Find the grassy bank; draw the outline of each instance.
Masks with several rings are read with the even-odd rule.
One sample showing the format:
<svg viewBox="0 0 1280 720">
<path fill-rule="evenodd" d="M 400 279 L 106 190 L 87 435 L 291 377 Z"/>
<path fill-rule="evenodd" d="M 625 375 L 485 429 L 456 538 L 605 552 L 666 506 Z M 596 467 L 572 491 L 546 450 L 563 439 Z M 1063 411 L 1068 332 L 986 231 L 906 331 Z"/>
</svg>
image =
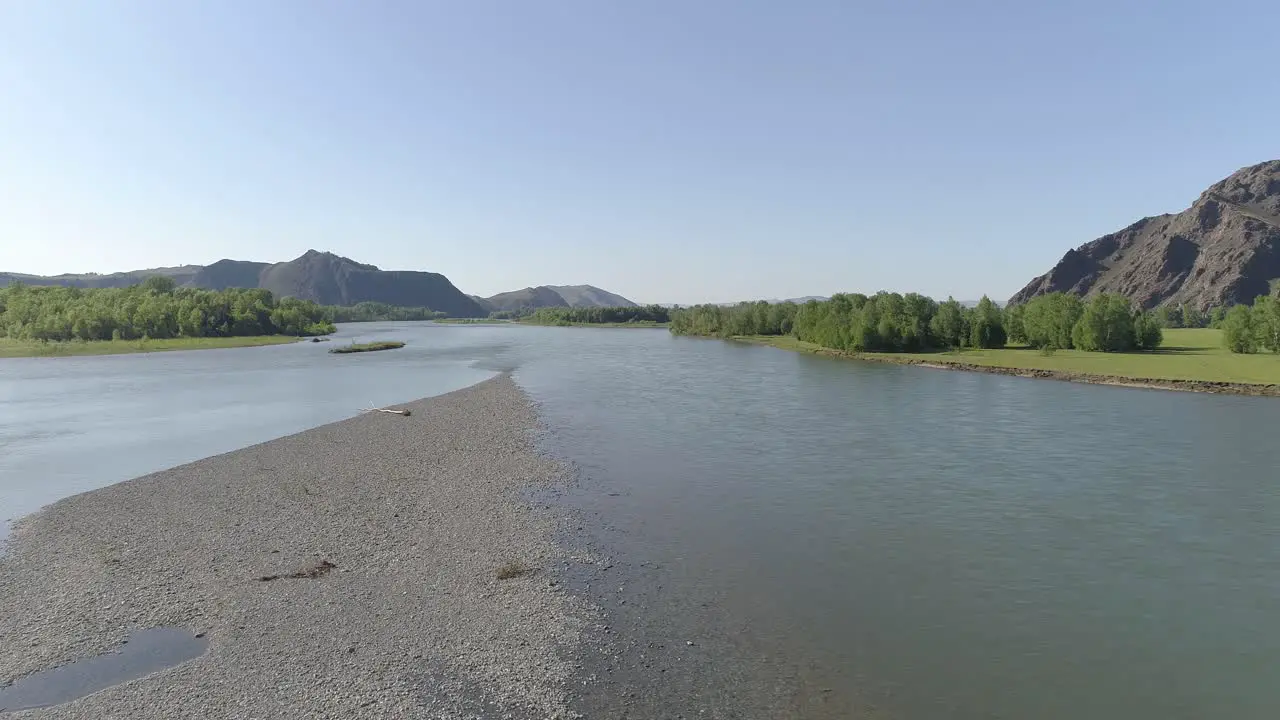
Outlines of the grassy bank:
<svg viewBox="0 0 1280 720">
<path fill-rule="evenodd" d="M 86 341 L 48 342 L 14 340 L 0 337 L 0 358 L 62 356 L 80 356 L 209 349 L 265 346 L 297 342 L 299 338 L 291 336 L 274 335 L 268 336 L 175 338 L 171 339 Z"/>
<path fill-rule="evenodd" d="M 381 351 L 401 348 L 405 346 L 405 342 L 395 341 L 381 341 L 361 344 L 352 344 L 333 348 L 328 351 L 334 354 L 344 354 Z"/>
<path fill-rule="evenodd" d="M 930 353 L 874 353 L 848 354 L 830 350 L 786 336 L 751 336 L 738 339 L 790 350 L 851 357 L 875 361 L 948 367 L 978 371 L 1001 372 L 1080 381 L 1167 387 L 1179 389 L 1272 394 L 1280 394 L 1280 356 L 1273 354 L 1240 355 L 1228 352 L 1222 345 L 1221 331 L 1212 329 L 1171 329 L 1165 331 L 1164 345 L 1158 351 L 1137 353 L 1109 353 L 1062 350 L 1047 355 L 1031 348 L 1015 347 L 1001 349 Z"/>
</svg>

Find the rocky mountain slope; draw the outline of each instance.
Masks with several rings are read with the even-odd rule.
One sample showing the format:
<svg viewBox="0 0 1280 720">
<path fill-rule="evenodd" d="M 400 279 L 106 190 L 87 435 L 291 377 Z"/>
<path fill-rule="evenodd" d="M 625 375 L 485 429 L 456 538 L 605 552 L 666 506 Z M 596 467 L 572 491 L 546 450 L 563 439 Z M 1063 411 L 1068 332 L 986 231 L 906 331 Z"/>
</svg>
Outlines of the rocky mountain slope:
<svg viewBox="0 0 1280 720">
<path fill-rule="evenodd" d="M 635 307 L 635 303 L 623 297 L 590 285 L 577 285 L 573 286 L 540 286 L 502 293 L 484 299 L 483 303 L 492 311 L 514 311 L 547 307 Z"/>
<path fill-rule="evenodd" d="M 1144 308 L 1185 304 L 1203 311 L 1213 307 L 1252 302 L 1255 297 L 1271 292 L 1272 283 L 1280 278 L 1280 159 L 1241 169 L 1207 189 L 1186 211 L 1145 218 L 1126 228 L 1068 251 L 1052 270 L 1036 278 L 1009 300 L 1015 304 L 1045 293 L 1063 291 L 1084 295 L 1105 292 L 1123 293 Z"/>
</svg>

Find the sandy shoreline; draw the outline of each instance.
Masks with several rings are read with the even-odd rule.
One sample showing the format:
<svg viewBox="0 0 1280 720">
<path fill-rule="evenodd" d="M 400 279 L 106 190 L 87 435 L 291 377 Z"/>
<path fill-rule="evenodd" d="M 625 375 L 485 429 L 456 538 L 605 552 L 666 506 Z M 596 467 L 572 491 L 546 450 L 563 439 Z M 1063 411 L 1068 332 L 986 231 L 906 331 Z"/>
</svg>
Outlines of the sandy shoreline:
<svg viewBox="0 0 1280 720">
<path fill-rule="evenodd" d="M 566 560 L 554 541 L 558 520 L 523 501 L 523 490 L 563 480 L 562 468 L 535 453 L 529 433 L 537 421 L 529 401 L 506 375 L 455 393 L 406 404 L 413 416 L 372 413 L 65 499 L 17 523 L 0 567 L 0 683 L 111 649 L 138 627 L 173 626 L 207 634 L 209 652 L 181 666 L 59 706 L 7 715 L 16 718 L 203 718 L 568 717 L 568 684 L 591 613 L 551 581 L 544 569 Z M 512 560 L 534 569 L 516 578 L 498 579 L 498 568 Z M 287 577 L 324 563 L 335 566 L 315 579 Z"/>
</svg>

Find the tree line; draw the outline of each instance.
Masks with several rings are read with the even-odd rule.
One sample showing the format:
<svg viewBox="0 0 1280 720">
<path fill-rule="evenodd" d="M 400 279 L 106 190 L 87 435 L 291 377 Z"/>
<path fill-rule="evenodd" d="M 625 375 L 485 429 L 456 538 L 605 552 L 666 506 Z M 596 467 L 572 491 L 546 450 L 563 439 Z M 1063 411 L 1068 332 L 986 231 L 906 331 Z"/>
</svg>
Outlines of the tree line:
<svg viewBox="0 0 1280 720">
<path fill-rule="evenodd" d="M 1153 350 L 1164 340 L 1159 321 L 1149 313 L 1134 309 L 1126 297 L 1106 293 L 1084 301 L 1076 296 L 1059 293 L 1037 297 L 1028 303 L 1003 310 L 985 296 L 973 307 L 966 307 L 952 298 L 940 303 L 921 294 L 881 292 L 871 296 L 858 293 L 838 294 L 825 301 L 810 301 L 800 306 L 791 303 L 747 302 L 732 306 L 700 305 L 671 311 L 670 330 L 675 334 L 726 337 L 749 335 L 786 335 L 827 348 L 852 352 L 914 352 L 968 348 L 1001 348 L 1008 342 L 1024 343 L 1040 348 L 1108 351 Z"/>
<path fill-rule="evenodd" d="M 1280 293 L 1276 296 L 1259 296 L 1252 305 L 1236 305 L 1226 312 L 1221 323 L 1224 344 L 1232 353 L 1251 354 L 1264 349 L 1280 354 Z"/>
<path fill-rule="evenodd" d="M 282 335 L 309 336 L 335 332 L 327 310 L 313 302 L 289 298 L 275 299 L 269 291 L 258 289 L 228 289 L 218 291 L 176 287 L 171 277 L 151 276 L 142 283 L 126 288 L 89 289 L 53 286 L 29 286 L 16 283 L 0 290 L 0 336 L 21 340 L 49 341 L 92 340 L 127 340 L 153 338 Z"/>
<path fill-rule="evenodd" d="M 364 301 L 351 306 L 323 306 L 330 321 L 337 323 L 360 322 L 402 321 L 420 321 L 435 320 L 447 317 L 446 313 L 423 307 L 401 307 L 373 301 Z"/>
<path fill-rule="evenodd" d="M 580 323 L 596 324 L 640 322 L 667 323 L 670 318 L 668 309 L 658 305 L 628 307 L 545 307 L 517 317 L 523 321 L 537 324 L 554 325 Z M 493 313 L 490 317 L 497 317 L 500 313 Z"/>
</svg>

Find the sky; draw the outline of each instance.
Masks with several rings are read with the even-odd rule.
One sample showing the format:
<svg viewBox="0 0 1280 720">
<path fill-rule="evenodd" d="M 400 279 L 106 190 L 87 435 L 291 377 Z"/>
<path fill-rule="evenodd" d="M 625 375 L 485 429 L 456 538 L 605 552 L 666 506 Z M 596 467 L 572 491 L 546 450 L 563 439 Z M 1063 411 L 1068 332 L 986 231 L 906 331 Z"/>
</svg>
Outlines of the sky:
<svg viewBox="0 0 1280 720">
<path fill-rule="evenodd" d="M 1113 0 L 793 0 L 453 0 L 151 0 L 0 0 L 0 270 L 32 273 L 105 272 L 236 259 L 282 262 L 314 247 L 382 267 L 443 272 L 464 292 L 484 295 L 541 284 L 593 284 L 641 302 L 716 302 L 883 290 L 1005 299 L 1069 249 L 1149 215 L 1183 210 L 1209 185 L 1243 166 L 1280 157 L 1273 29 L 1280 24 L 1280 2 Z"/>
</svg>

